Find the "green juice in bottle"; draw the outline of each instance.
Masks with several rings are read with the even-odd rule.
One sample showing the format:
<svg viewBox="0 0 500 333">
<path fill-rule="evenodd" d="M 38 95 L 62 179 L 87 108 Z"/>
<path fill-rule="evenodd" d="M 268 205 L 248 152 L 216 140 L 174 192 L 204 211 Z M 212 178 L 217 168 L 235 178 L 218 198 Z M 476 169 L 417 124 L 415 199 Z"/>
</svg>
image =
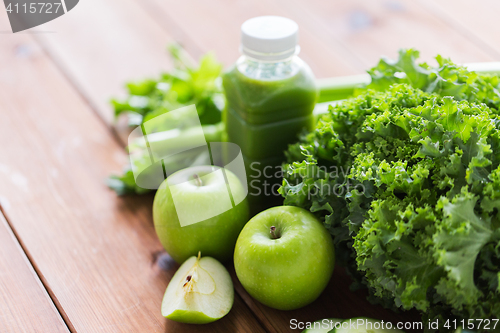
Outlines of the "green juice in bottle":
<svg viewBox="0 0 500 333">
<path fill-rule="evenodd" d="M 277 191 L 281 182 L 281 165 L 284 160 L 284 152 L 289 144 L 296 142 L 299 133 L 305 129 L 312 130 L 313 122 L 312 112 L 318 96 L 314 75 L 307 64 L 297 56 L 299 49 L 297 45 L 298 37 L 298 26 L 293 20 L 275 16 L 264 16 L 251 19 L 243 24 L 241 29 L 242 39 L 241 51 L 242 55 L 237 61 L 223 76 L 223 86 L 225 91 L 227 102 L 223 117 L 226 128 L 227 141 L 237 144 L 240 148 L 244 159 L 248 182 L 249 200 L 254 206 L 263 207 L 279 204 L 280 197 Z"/>
</svg>

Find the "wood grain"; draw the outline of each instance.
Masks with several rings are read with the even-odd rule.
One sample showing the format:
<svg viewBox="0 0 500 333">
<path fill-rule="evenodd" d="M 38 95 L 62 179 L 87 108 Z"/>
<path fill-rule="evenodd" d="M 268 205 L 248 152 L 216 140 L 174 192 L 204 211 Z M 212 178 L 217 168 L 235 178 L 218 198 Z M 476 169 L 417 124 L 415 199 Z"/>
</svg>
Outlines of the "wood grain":
<svg viewBox="0 0 500 333">
<path fill-rule="evenodd" d="M 86 0 L 79 3 L 77 8 L 69 13 L 36 29 L 40 31 L 53 31 L 53 33 L 41 33 L 34 35 L 46 51 L 63 71 L 70 81 L 108 124 L 113 123 L 113 114 L 110 102 L 111 97 L 123 96 L 125 82 L 139 80 L 150 77 L 158 77 L 161 72 L 171 67 L 171 63 L 166 50 L 167 45 L 175 40 L 153 20 L 149 16 L 134 0 Z"/>
<path fill-rule="evenodd" d="M 56 303 L 60 305 L 61 313 L 72 332 L 257 332 L 262 332 L 261 326 L 237 295 L 234 308 L 227 317 L 210 325 L 192 326 L 165 320 L 160 314 L 160 305 L 166 286 L 176 267 L 167 265 L 167 270 L 160 269 L 153 257 L 162 248 L 154 232 L 151 215 L 151 197 L 118 198 L 103 182 L 109 174 L 120 170 L 126 159 L 123 149 L 110 133 L 107 127 L 92 111 L 83 99 L 28 34 L 5 34 L 0 40 L 0 64 L 4 64 L 0 73 L 0 99 L 2 103 L 0 129 L 1 154 L 0 167 L 0 198 L 13 227 L 25 246 L 27 254 Z M 0 13 L 0 29 L 8 30 L 5 13 Z"/>
<path fill-rule="evenodd" d="M 289 17 L 297 21 L 301 30 L 301 55 L 311 66 L 317 77 L 327 77 L 359 73 L 376 64 L 380 56 L 396 57 L 398 49 L 412 47 L 421 51 L 423 61 L 431 61 L 438 52 L 459 62 L 491 61 L 496 55 L 486 47 L 482 47 L 433 13 L 420 3 L 408 0 L 342 1 L 338 0 L 330 1 L 319 0 L 307 1 L 299 0 L 241 1 L 219 0 L 204 2 L 194 0 L 182 1 L 145 0 L 139 2 L 148 8 L 151 14 L 162 25 L 179 27 L 183 32 L 185 44 L 197 44 L 202 51 L 214 50 L 226 65 L 232 64 L 239 54 L 237 48 L 239 44 L 239 27 L 244 20 L 259 15 L 281 15 Z"/>
<path fill-rule="evenodd" d="M 329 1 L 319 0 L 292 0 L 290 6 L 301 12 L 304 17 L 308 17 L 310 26 L 316 28 L 315 32 L 327 31 L 330 36 L 330 40 L 334 39 L 362 60 L 365 65 L 365 69 L 375 65 L 381 56 L 396 57 L 398 49 L 412 47 L 420 50 L 422 59 L 431 62 L 438 53 L 451 58 L 455 61 L 463 63 L 469 62 L 492 61 L 495 56 L 489 49 L 479 46 L 461 31 L 454 28 L 437 16 L 420 2 L 408 0 L 357 0 L 349 1 L 333 0 Z M 449 1 L 450 5 L 446 6 L 446 10 L 454 5 L 454 1 Z"/>
<path fill-rule="evenodd" d="M 263 15 L 279 15 L 289 17 L 297 21 L 300 27 L 300 39 L 301 51 L 300 55 L 311 67 L 316 76 L 321 77 L 355 74 L 363 72 L 363 66 L 353 54 L 335 41 L 322 34 L 318 34 L 313 23 L 304 21 L 303 16 L 299 11 L 293 9 L 287 2 L 258 0 L 248 1 L 215 0 L 207 1 L 187 0 L 183 1 L 167 0 L 136 0 L 148 9 L 152 17 L 167 28 L 174 25 L 183 31 L 183 44 L 196 44 L 203 52 L 214 51 L 218 58 L 227 66 L 233 64 L 239 56 L 240 34 L 241 24 L 246 20 L 253 17 Z"/>
<path fill-rule="evenodd" d="M 32 333 L 39 332 L 68 333 L 69 331 L 26 256 L 2 213 L 0 211 L 0 333 Z"/>
<path fill-rule="evenodd" d="M 263 332 L 290 332 L 290 319 L 311 321 L 327 317 L 367 316 L 394 321 L 419 319 L 415 313 L 396 314 L 368 303 L 363 292 L 350 293 L 349 278 L 337 268 L 331 283 L 319 299 L 304 309 L 293 311 L 279 311 L 268 308 L 252 299 L 245 291 L 232 272 L 237 293 L 233 309 L 227 317 L 213 324 L 201 326 L 179 324 L 162 318 L 159 309 L 164 290 L 176 268 L 163 253 L 153 229 L 151 215 L 151 197 L 118 198 L 104 186 L 104 179 L 112 172 L 118 172 L 126 160 L 125 154 L 106 126 L 113 121 L 108 97 L 121 94 L 123 81 L 149 76 L 170 67 L 164 45 L 173 40 L 180 41 L 195 58 L 212 49 L 227 66 L 238 58 L 239 28 L 244 20 L 254 16 L 271 14 L 287 16 L 297 21 L 301 28 L 302 57 L 309 63 L 318 77 L 325 77 L 358 73 L 375 64 L 381 55 L 395 56 L 399 47 L 417 47 L 426 61 L 439 52 L 458 62 L 488 61 L 498 57 L 500 49 L 495 23 L 499 5 L 491 0 L 473 2 L 444 0 L 415 2 L 398 0 L 346 1 L 256 0 L 251 1 L 85 0 L 68 14 L 35 30 L 43 33 L 30 36 L 25 34 L 3 35 L 0 41 L 0 140 L 2 144 L 0 163 L 0 200 L 37 271 L 72 332 Z M 33 328 L 28 319 L 36 318 L 40 332 L 64 332 L 68 331 L 23 254 L 0 218 L 0 299 L 9 301 L 0 303 L 0 332 L 6 324 L 14 332 L 29 332 Z M 4 268 L 8 266 L 21 274 L 4 278 Z M 7 31 L 6 14 L 0 14 L 0 30 Z M 90 110 L 95 109 L 104 123 Z"/>
<path fill-rule="evenodd" d="M 394 58 L 398 49 L 402 47 L 415 47 L 422 51 L 423 60 L 430 60 L 438 53 L 448 56 L 459 62 L 491 61 L 496 54 L 483 45 L 477 45 L 482 36 L 479 31 L 489 31 L 490 41 L 496 43 L 493 25 L 494 20 L 484 20 L 472 38 L 450 25 L 448 19 L 441 19 L 417 2 L 397 0 L 385 1 L 312 1 L 264 0 L 244 1 L 216 0 L 209 2 L 193 0 L 184 1 L 142 0 L 90 0 L 79 4 L 78 10 L 38 28 L 55 32 L 35 35 L 44 48 L 88 101 L 108 124 L 113 122 L 113 116 L 109 101 L 110 97 L 124 95 L 123 85 L 125 81 L 154 76 L 171 66 L 165 50 L 166 44 L 175 40 L 182 43 L 193 56 L 198 57 L 209 51 L 214 51 L 227 67 L 239 56 L 239 27 L 244 20 L 254 16 L 271 14 L 287 16 L 297 21 L 301 28 L 301 55 L 311 66 L 317 77 L 327 77 L 360 73 L 374 65 L 383 54 Z M 469 26 L 477 26 L 481 18 L 476 15 L 464 15 L 478 18 Z M 459 13 L 464 13 L 473 8 L 466 7 Z M 88 17 L 92 17 L 92 24 L 88 24 Z"/>
<path fill-rule="evenodd" d="M 493 0 L 478 0 L 474 1 L 460 0 L 439 0 L 435 1 L 427 0 L 420 0 L 421 3 L 443 21 L 447 23 L 450 27 L 461 33 L 466 37 L 480 49 L 486 50 L 495 57 L 496 60 L 500 59 L 500 36 L 498 33 L 498 14 L 500 10 L 500 2 Z"/>
</svg>

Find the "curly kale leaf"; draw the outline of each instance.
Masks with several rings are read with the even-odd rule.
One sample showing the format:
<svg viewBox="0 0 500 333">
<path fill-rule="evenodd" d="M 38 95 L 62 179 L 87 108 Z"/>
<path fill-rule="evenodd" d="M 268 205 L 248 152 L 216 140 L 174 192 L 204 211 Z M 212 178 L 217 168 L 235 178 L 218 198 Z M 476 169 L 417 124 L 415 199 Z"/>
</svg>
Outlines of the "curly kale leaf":
<svg viewBox="0 0 500 333">
<path fill-rule="evenodd" d="M 354 181 L 347 177 L 355 157 L 368 149 L 382 156 L 393 154 L 397 156 L 406 156 L 409 151 L 413 154 L 417 152 L 416 146 L 405 145 L 400 137 L 390 137 L 390 128 L 384 129 L 389 135 L 385 138 L 380 138 L 370 141 L 370 129 L 361 130 L 361 126 L 366 118 L 374 114 L 379 114 L 401 106 L 415 107 L 434 97 L 404 85 L 392 87 L 386 94 L 372 91 L 367 94 L 330 108 L 329 114 L 324 115 L 319 121 L 315 130 L 302 136 L 299 142 L 291 146 L 286 153 L 289 163 L 284 170 L 286 175 L 280 192 L 285 198 L 285 204 L 303 207 L 309 210 L 314 210 L 314 214 L 323 221 L 335 237 L 335 241 L 342 249 L 337 251 L 340 260 L 344 262 L 351 256 L 352 237 L 349 230 L 344 228 L 344 221 L 350 214 L 359 217 L 350 219 L 350 224 L 358 227 L 363 219 L 361 212 L 369 208 L 371 183 Z M 387 141 L 398 141 L 399 147 L 395 145 L 388 151 Z M 356 196 L 356 188 L 361 186 L 365 189 L 364 193 Z M 360 147 L 359 142 L 360 138 L 367 142 L 370 147 Z M 351 202 L 346 201 L 346 196 L 354 198 Z"/>
<path fill-rule="evenodd" d="M 469 71 L 465 67 L 455 64 L 449 59 L 444 58 L 438 55 L 436 58 L 438 65 L 437 67 L 432 67 L 425 63 L 418 64 L 419 52 L 412 49 L 401 49 L 397 60 L 382 58 L 377 65 L 368 71 L 371 77 L 371 84 L 366 88 L 379 91 L 384 91 L 394 84 L 405 83 L 429 93 L 435 93 L 441 96 L 451 96 L 458 100 L 463 100 L 475 103 L 483 103 L 494 109 L 494 112 L 498 114 L 500 106 L 500 79 L 497 75 L 479 74 Z M 364 89 L 360 91 L 364 94 Z"/>
<path fill-rule="evenodd" d="M 427 93 L 404 84 L 395 84 L 381 92 L 369 90 L 365 94 L 331 108 L 328 115 L 323 116 L 313 132 L 302 136 L 301 141 L 291 146 L 288 152 L 289 163 L 281 191 L 287 204 L 297 205 L 313 211 L 325 224 L 335 238 L 339 254 L 358 281 L 368 286 L 373 300 L 386 306 L 407 309 L 415 308 L 423 312 L 425 320 L 441 318 L 474 319 L 495 318 L 499 317 L 500 237 L 500 178 L 499 147 L 500 121 L 496 110 L 485 105 Z M 331 173 L 310 174 L 309 170 L 335 167 L 349 169 L 347 177 L 332 177 Z M 342 193 L 331 191 L 331 187 L 340 186 L 347 190 Z M 418 82 L 426 68 L 413 75 Z"/>
<path fill-rule="evenodd" d="M 495 289 L 481 287 L 476 275 L 481 275 L 482 267 L 480 253 L 487 244 L 500 242 L 491 221 L 500 206 L 490 209 L 490 213 L 482 211 L 480 202 L 487 197 L 484 189 L 500 185 L 491 182 L 499 165 L 489 158 L 500 153 L 491 149 L 491 144 L 500 131 L 498 118 L 486 105 L 479 106 L 446 98 L 429 100 L 414 108 L 394 110 L 368 116 L 360 127 L 361 131 L 372 133 L 365 141 L 360 141 L 358 151 L 367 151 L 356 155 L 350 175 L 354 180 L 372 182 L 377 190 L 372 196 L 371 206 L 355 236 L 354 245 L 358 269 L 366 273 L 366 279 L 375 295 L 393 299 L 396 306 L 409 309 L 414 307 L 426 313 L 432 313 L 433 308 L 440 307 L 458 318 L 475 318 L 480 319 L 497 317 L 499 313 L 494 311 L 498 302 L 492 301 L 491 294 L 500 296 L 494 283 Z M 404 138 L 406 133 L 406 146 L 418 148 L 416 153 L 397 157 L 393 154 L 386 154 L 393 147 L 402 147 L 395 139 Z M 376 154 L 368 148 L 378 138 L 390 139 L 384 150 Z M 403 133 L 394 130 L 386 131 L 391 126 L 397 126 Z M 496 265 L 492 273 L 499 274 L 500 267 Z M 492 280 L 490 271 L 486 278 Z"/>
</svg>

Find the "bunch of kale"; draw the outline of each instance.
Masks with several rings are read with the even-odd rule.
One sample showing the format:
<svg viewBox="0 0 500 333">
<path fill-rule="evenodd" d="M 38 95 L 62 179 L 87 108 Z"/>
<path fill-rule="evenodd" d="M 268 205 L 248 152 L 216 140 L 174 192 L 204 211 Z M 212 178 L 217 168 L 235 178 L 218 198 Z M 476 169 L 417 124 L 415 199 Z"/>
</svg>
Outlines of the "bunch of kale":
<svg viewBox="0 0 500 333">
<path fill-rule="evenodd" d="M 334 236 L 339 259 L 346 264 L 358 283 L 369 287 L 372 300 L 388 307 L 421 310 L 426 321 L 440 319 L 441 330 L 446 331 L 446 319 L 476 319 L 474 328 L 481 330 L 486 322 L 479 327 L 481 320 L 498 318 L 500 314 L 500 159 L 499 77 L 492 75 L 479 75 L 438 56 L 438 67 L 432 68 L 425 64 L 416 64 L 417 51 L 401 51 L 399 61 L 383 60 L 369 72 L 373 82 L 356 97 L 330 108 L 329 113 L 321 118 L 314 131 L 303 135 L 300 141 L 287 151 L 288 162 L 281 192 L 287 204 L 306 208 L 318 216 Z"/>
</svg>

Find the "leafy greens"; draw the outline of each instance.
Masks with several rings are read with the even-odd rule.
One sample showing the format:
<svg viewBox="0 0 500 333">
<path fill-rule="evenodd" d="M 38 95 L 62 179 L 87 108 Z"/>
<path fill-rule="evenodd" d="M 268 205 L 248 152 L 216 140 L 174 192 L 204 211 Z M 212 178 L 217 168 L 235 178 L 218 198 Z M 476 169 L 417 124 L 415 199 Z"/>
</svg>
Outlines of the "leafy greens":
<svg viewBox="0 0 500 333">
<path fill-rule="evenodd" d="M 203 56 L 197 66 L 178 45 L 171 45 L 168 49 L 171 57 L 174 62 L 174 68 L 171 72 L 161 74 L 158 79 L 149 79 L 138 82 L 132 82 L 125 84 L 129 95 L 122 100 L 113 99 L 111 102 L 114 108 L 116 118 L 123 114 L 127 114 L 129 125 L 134 127 L 141 125 L 155 117 L 184 106 L 195 104 L 198 112 L 205 136 L 207 141 L 220 141 L 223 128 L 221 121 L 221 116 L 224 105 L 224 99 L 220 82 L 220 76 L 223 66 L 215 58 L 213 54 L 209 53 Z M 113 175 L 108 178 L 108 186 L 121 195 L 130 193 L 141 194 L 151 191 L 137 186 L 131 168 L 128 164 L 121 175 Z M 188 156 L 185 161 L 175 161 L 175 166 L 170 167 L 175 170 L 186 167 L 185 163 L 196 158 L 196 156 Z M 173 126 L 165 126 L 170 129 Z M 177 127 L 182 128 L 181 124 Z"/>
<path fill-rule="evenodd" d="M 389 307 L 421 310 L 425 321 L 440 319 L 441 326 L 449 319 L 491 319 L 500 317 L 500 158 L 499 77 L 489 75 L 479 75 L 438 56 L 438 67 L 433 68 L 425 64 L 416 64 L 417 51 L 401 51 L 398 61 L 383 60 L 369 72 L 373 82 L 355 97 L 333 107 L 319 121 L 314 131 L 304 134 L 298 143 L 290 146 L 286 153 L 288 161 L 281 191 L 286 204 L 304 207 L 319 217 L 334 237 L 339 258 L 347 267 L 359 285 L 369 287 L 371 300 Z"/>
</svg>

